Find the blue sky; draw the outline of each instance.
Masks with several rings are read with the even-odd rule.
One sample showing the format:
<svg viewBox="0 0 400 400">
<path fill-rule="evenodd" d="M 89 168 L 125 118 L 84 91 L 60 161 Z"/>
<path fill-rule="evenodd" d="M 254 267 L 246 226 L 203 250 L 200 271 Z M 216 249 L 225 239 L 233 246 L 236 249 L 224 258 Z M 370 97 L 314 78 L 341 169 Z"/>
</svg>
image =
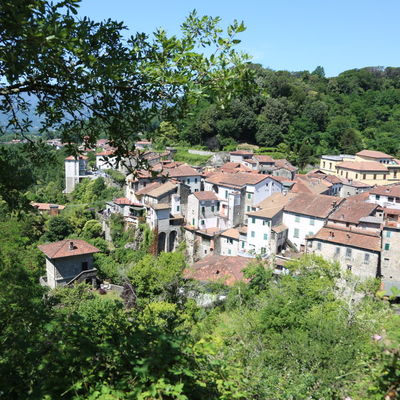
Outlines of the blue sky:
<svg viewBox="0 0 400 400">
<path fill-rule="evenodd" d="M 98 21 L 109 18 L 125 22 L 132 34 L 137 31 L 151 33 L 158 27 L 162 27 L 172 34 L 177 34 L 181 23 L 191 10 L 196 9 L 200 15 L 220 16 L 225 24 L 230 23 L 235 19 L 244 21 L 248 29 L 239 37 L 242 41 L 240 47 L 253 57 L 252 61 L 274 69 L 283 69 L 291 71 L 308 70 L 313 71 L 318 64 L 323 66 L 327 76 L 334 76 L 347 69 L 369 66 L 400 66 L 400 25 L 399 21 L 400 9 L 400 0 L 246 0 L 203 0 L 199 1 L 187 0 L 82 0 L 80 11 L 80 15 L 86 15 Z"/>
</svg>

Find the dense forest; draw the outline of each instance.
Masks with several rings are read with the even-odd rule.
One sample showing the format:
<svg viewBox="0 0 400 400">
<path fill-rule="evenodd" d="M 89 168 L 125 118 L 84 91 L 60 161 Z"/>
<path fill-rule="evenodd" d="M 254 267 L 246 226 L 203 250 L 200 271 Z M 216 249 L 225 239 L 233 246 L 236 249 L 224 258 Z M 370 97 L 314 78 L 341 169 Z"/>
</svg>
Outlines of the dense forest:
<svg viewBox="0 0 400 400">
<path fill-rule="evenodd" d="M 161 133 L 173 140 L 177 139 L 192 145 L 202 145 L 212 149 L 234 149 L 237 143 L 255 144 L 270 151 L 277 147 L 282 152 L 289 155 L 292 161 L 300 165 L 314 161 L 317 156 L 328 153 L 344 153 L 353 154 L 362 148 L 375 149 L 395 155 L 399 155 L 400 131 L 400 68 L 370 67 L 346 71 L 336 77 L 326 78 L 322 67 L 317 67 L 313 72 L 303 71 L 299 72 L 277 71 L 266 69 L 259 65 L 249 64 L 255 84 L 251 90 L 232 99 L 224 109 L 212 102 L 204 101 L 191 109 L 189 115 L 172 127 L 161 126 Z"/>
</svg>

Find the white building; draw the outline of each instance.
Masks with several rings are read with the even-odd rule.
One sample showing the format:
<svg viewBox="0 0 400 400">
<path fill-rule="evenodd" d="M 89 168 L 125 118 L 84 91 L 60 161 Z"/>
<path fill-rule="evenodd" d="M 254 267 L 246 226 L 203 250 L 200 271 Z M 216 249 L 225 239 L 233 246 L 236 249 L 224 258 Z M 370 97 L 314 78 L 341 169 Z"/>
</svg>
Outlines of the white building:
<svg viewBox="0 0 400 400">
<path fill-rule="evenodd" d="M 229 256 L 236 256 L 239 254 L 239 250 L 240 232 L 234 228 L 230 228 L 220 234 L 219 239 L 219 254 Z"/>
<path fill-rule="evenodd" d="M 368 201 L 372 203 L 378 204 L 382 207 L 385 207 L 395 209 L 400 209 L 400 185 L 389 185 L 387 186 L 378 186 L 373 189 L 369 192 L 369 197 Z"/>
<path fill-rule="evenodd" d="M 85 156 L 81 156 L 73 157 L 75 156 L 70 156 L 65 159 L 65 193 L 71 193 L 74 189 L 76 185 L 82 181 L 82 179 L 89 178 L 92 176 L 87 173 L 87 162 L 88 158 Z"/>
<path fill-rule="evenodd" d="M 188 201 L 186 218 L 187 224 L 199 229 L 206 229 L 220 227 L 224 230 L 225 226 L 224 219 L 220 219 L 220 203 L 218 198 L 214 192 L 210 191 L 201 191 L 188 195 Z"/>
<path fill-rule="evenodd" d="M 301 251 L 305 249 L 305 241 L 306 237 L 315 235 L 324 225 L 328 217 L 339 205 L 344 200 L 333 196 L 307 194 L 305 193 L 299 193 L 296 197 L 285 206 L 283 213 L 283 224 L 288 227 L 288 239 L 297 249 Z"/>
</svg>

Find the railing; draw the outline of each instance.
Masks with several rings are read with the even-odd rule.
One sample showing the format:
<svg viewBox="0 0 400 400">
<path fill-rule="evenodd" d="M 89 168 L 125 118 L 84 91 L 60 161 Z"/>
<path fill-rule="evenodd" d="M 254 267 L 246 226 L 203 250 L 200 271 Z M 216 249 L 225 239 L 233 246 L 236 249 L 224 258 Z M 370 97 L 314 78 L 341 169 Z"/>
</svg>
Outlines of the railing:
<svg viewBox="0 0 400 400">
<path fill-rule="evenodd" d="M 92 268 L 92 269 L 82 271 L 72 279 L 68 282 L 65 284 L 68 286 L 76 282 L 77 283 L 79 283 L 87 279 L 96 277 L 97 273 L 97 269 L 96 268 Z"/>
</svg>

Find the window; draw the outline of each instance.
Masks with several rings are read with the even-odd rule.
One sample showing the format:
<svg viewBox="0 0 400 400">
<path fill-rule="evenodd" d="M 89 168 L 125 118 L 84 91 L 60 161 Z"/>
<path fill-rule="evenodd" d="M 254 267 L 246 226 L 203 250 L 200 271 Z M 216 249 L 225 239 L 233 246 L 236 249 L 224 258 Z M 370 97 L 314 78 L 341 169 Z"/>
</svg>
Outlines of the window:
<svg viewBox="0 0 400 400">
<path fill-rule="evenodd" d="M 346 248 L 346 258 L 351 258 L 352 254 L 352 249 L 348 248 Z"/>
<path fill-rule="evenodd" d="M 187 179 L 187 184 L 190 184 L 190 178 Z"/>
<path fill-rule="evenodd" d="M 205 211 L 205 207 L 203 205 L 201 208 L 201 211 L 204 215 Z"/>
<path fill-rule="evenodd" d="M 352 270 L 352 266 L 351 265 L 347 265 L 347 270 L 350 271 Z"/>
<path fill-rule="evenodd" d="M 179 212 L 180 211 L 180 207 L 178 204 L 176 207 L 176 211 Z"/>
<path fill-rule="evenodd" d="M 315 224 L 315 219 L 314 218 L 310 218 L 310 225 L 314 226 Z"/>
<path fill-rule="evenodd" d="M 194 182 L 197 183 L 198 181 L 197 177 L 196 179 L 195 177 Z"/>
<path fill-rule="evenodd" d="M 250 193 L 248 193 L 247 196 L 248 199 L 251 199 L 252 198 L 252 194 Z"/>
<path fill-rule="evenodd" d="M 330 169 L 332 169 L 332 163 L 330 163 Z"/>
<path fill-rule="evenodd" d="M 389 250 L 390 248 L 390 244 L 388 243 L 386 243 L 384 247 L 385 250 Z"/>
<path fill-rule="evenodd" d="M 266 249 L 267 248 L 263 247 L 261 249 L 261 254 L 265 254 L 266 253 Z"/>
<path fill-rule="evenodd" d="M 195 189 L 195 192 L 198 192 L 198 189 Z"/>
<path fill-rule="evenodd" d="M 335 256 L 339 256 L 340 254 L 340 247 L 336 247 L 335 250 Z"/>
<path fill-rule="evenodd" d="M 228 249 L 228 255 L 231 255 L 231 249 Z"/>
<path fill-rule="evenodd" d="M 225 199 L 229 198 L 228 197 L 228 192 L 226 189 L 225 194 Z"/>
<path fill-rule="evenodd" d="M 300 218 L 297 214 L 295 217 L 295 222 L 300 222 Z"/>
<path fill-rule="evenodd" d="M 233 239 L 228 239 L 228 242 L 231 244 L 233 244 Z"/>
<path fill-rule="evenodd" d="M 395 201 L 394 200 L 394 198 L 392 197 L 388 197 L 388 201 L 391 202 Z"/>
<path fill-rule="evenodd" d="M 211 212 L 214 212 L 215 208 L 214 206 L 211 206 Z"/>
<path fill-rule="evenodd" d="M 246 242 L 242 241 L 242 246 L 240 247 L 244 248 L 245 247 L 245 243 Z"/>
<path fill-rule="evenodd" d="M 325 168 L 325 161 L 323 161 L 323 168 Z"/>
<path fill-rule="evenodd" d="M 397 178 L 397 171 L 394 171 L 394 178 Z"/>
<path fill-rule="evenodd" d="M 370 259 L 370 255 L 367 253 L 365 253 L 364 256 L 364 264 L 368 264 Z"/>
<path fill-rule="evenodd" d="M 82 271 L 84 271 L 88 270 L 88 262 L 82 262 Z"/>
<path fill-rule="evenodd" d="M 255 224 L 255 218 L 253 217 L 251 218 L 252 224 Z"/>
<path fill-rule="evenodd" d="M 380 195 L 375 195 L 375 199 L 378 200 L 380 199 Z"/>
<path fill-rule="evenodd" d="M 386 237 L 389 238 L 391 237 L 391 231 L 387 231 L 386 233 Z"/>
<path fill-rule="evenodd" d="M 348 172 L 346 172 L 346 180 L 348 177 Z"/>
<path fill-rule="evenodd" d="M 255 236 L 255 231 L 251 231 L 251 237 L 254 238 Z"/>
<path fill-rule="evenodd" d="M 265 232 L 263 236 L 264 240 L 268 240 L 268 234 L 266 233 Z"/>
<path fill-rule="evenodd" d="M 358 174 L 356 172 L 355 177 L 355 179 L 358 179 Z"/>
<path fill-rule="evenodd" d="M 201 225 L 205 225 L 205 220 L 201 220 Z"/>
<path fill-rule="evenodd" d="M 294 238 L 299 238 L 299 230 L 300 229 L 296 228 L 294 230 Z"/>
<path fill-rule="evenodd" d="M 363 174 L 363 179 L 366 179 L 366 174 Z"/>
<path fill-rule="evenodd" d="M 317 242 L 317 248 L 320 252 L 322 246 L 321 242 Z"/>
<path fill-rule="evenodd" d="M 373 176 L 374 181 L 375 180 L 377 179 L 377 175 L 375 173 Z"/>
<path fill-rule="evenodd" d="M 193 217 L 192 222 L 193 227 L 195 224 L 195 219 Z"/>
<path fill-rule="evenodd" d="M 269 221 L 263 220 L 263 226 L 269 226 L 270 222 L 269 224 Z"/>
<path fill-rule="evenodd" d="M 249 206 L 247 206 L 247 212 L 250 212 L 251 211 L 251 207 Z"/>
</svg>

